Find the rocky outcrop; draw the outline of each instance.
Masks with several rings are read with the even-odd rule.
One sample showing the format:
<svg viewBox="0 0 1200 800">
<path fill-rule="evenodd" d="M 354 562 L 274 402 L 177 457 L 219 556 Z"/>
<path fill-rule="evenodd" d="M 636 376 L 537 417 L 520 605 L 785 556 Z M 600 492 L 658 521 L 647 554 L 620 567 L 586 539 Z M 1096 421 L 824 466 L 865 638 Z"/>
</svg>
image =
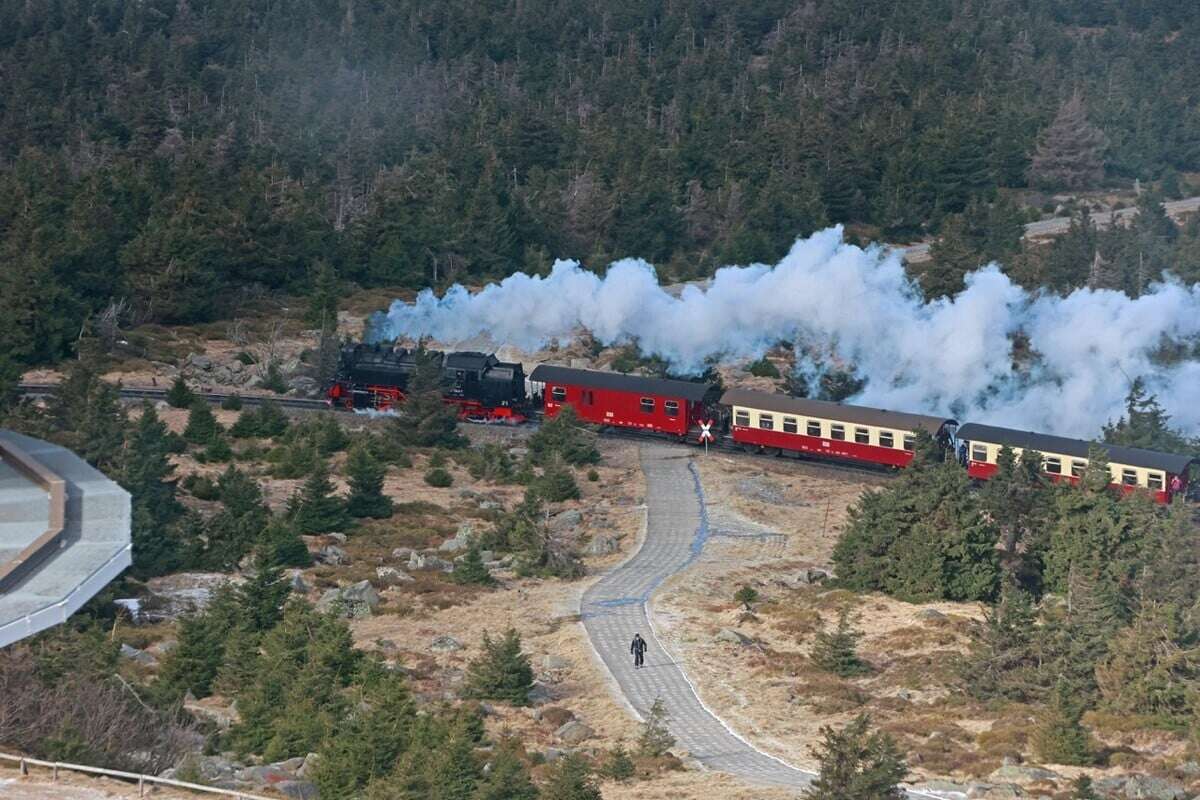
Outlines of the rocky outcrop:
<svg viewBox="0 0 1200 800">
<path fill-rule="evenodd" d="M 556 739 L 564 744 L 571 745 L 577 745 L 593 737 L 595 733 L 590 727 L 578 720 L 572 720 L 559 727 L 555 732 Z"/>
<path fill-rule="evenodd" d="M 335 611 L 342 617 L 355 618 L 370 616 L 380 602 L 379 593 L 369 581 L 364 580 L 347 586 L 327 590 L 316 604 L 317 609 L 324 612 Z"/>
<path fill-rule="evenodd" d="M 413 552 L 410 556 L 408 563 L 408 569 L 411 571 L 430 571 L 439 570 L 445 572 L 453 572 L 453 563 L 437 556 L 417 552 Z"/>
<path fill-rule="evenodd" d="M 446 540 L 438 547 L 439 551 L 449 553 L 463 551 L 470 547 L 473 536 L 473 530 L 470 523 L 462 523 L 459 526 L 454 537 Z"/>
<path fill-rule="evenodd" d="M 406 583 L 410 583 L 415 580 L 412 576 L 401 570 L 395 567 L 387 566 L 381 566 L 376 569 L 376 574 L 379 585 L 385 587 L 393 587 Z"/>
</svg>

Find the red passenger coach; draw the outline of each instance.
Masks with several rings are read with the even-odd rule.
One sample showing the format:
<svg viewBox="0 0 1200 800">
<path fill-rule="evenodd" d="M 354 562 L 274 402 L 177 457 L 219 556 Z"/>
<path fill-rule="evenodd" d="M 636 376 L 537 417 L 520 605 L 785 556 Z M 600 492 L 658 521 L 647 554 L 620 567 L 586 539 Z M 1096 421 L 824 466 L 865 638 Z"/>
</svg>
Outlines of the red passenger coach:
<svg viewBox="0 0 1200 800">
<path fill-rule="evenodd" d="M 596 424 L 655 431 L 683 437 L 691 429 L 707 419 L 706 404 L 715 394 L 715 388 L 709 384 L 628 375 L 612 372 L 576 369 L 543 364 L 536 367 L 530 375 L 530 382 L 544 384 L 543 397 L 545 417 L 554 417 L 564 405 L 571 405 L 582 420 Z"/>
<path fill-rule="evenodd" d="M 923 430 L 945 445 L 950 441 L 957 423 L 952 419 L 877 409 L 754 391 L 733 389 L 725 392 L 720 401 L 731 411 L 731 434 L 734 441 L 746 447 L 782 454 L 801 454 L 896 467 L 906 466 L 913 459 L 916 431 Z"/>
</svg>

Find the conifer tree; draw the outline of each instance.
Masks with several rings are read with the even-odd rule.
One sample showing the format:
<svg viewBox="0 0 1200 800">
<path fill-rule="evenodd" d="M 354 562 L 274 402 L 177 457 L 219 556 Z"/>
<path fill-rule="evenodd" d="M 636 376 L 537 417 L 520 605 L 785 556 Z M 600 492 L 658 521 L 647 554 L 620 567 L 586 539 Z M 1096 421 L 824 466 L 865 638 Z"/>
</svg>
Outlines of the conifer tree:
<svg viewBox="0 0 1200 800">
<path fill-rule="evenodd" d="M 1082 766 L 1094 763 L 1095 758 L 1089 735 L 1081 725 L 1082 710 L 1079 702 L 1066 682 L 1061 681 L 1053 692 L 1051 700 L 1031 738 L 1032 747 L 1038 758 L 1047 763 Z"/>
<path fill-rule="evenodd" d="M 574 476 L 568 467 L 560 461 L 555 461 L 548 465 L 544 470 L 542 475 L 537 478 L 531 488 L 539 497 L 548 502 L 562 502 L 573 499 L 578 499 L 581 495 L 580 490 Z"/>
<path fill-rule="evenodd" d="M 478 786 L 474 800 L 538 800 L 538 791 L 530 779 L 528 769 L 518 755 L 520 744 L 515 738 L 505 737 L 496 744 L 489 761 L 490 767 Z"/>
<path fill-rule="evenodd" d="M 955 214 L 948 217 L 942 228 L 941 234 L 930 247 L 930 261 L 920 266 L 919 281 L 927 301 L 958 294 L 965 287 L 964 280 L 966 274 L 982 266 L 984 259 L 974 250 L 962 215 Z"/>
<path fill-rule="evenodd" d="M 196 397 L 189 387 L 186 381 L 182 375 L 178 375 L 167 392 L 166 397 L 167 403 L 174 408 L 191 408 L 196 399 Z"/>
<path fill-rule="evenodd" d="M 520 638 L 515 629 L 509 628 L 500 640 L 493 640 L 485 631 L 482 642 L 482 652 L 470 665 L 468 675 L 469 695 L 478 699 L 501 700 L 518 706 L 527 705 L 529 701 L 529 693 L 533 685 L 533 673 L 528 656 L 522 652 Z"/>
<path fill-rule="evenodd" d="M 1051 125 L 1043 132 L 1029 168 L 1030 183 L 1049 188 L 1085 189 L 1096 187 L 1104 176 L 1103 154 L 1107 144 L 1105 135 L 1088 120 L 1085 106 L 1081 96 L 1077 91 L 1063 103 Z"/>
<path fill-rule="evenodd" d="M 466 445 L 466 440 L 457 430 L 457 411 L 443 401 L 441 383 L 441 359 L 427 351 L 421 341 L 415 351 L 416 369 L 409 381 L 407 398 L 400 408 L 392 426 L 393 437 L 401 444 L 423 447 L 460 448 Z"/>
<path fill-rule="evenodd" d="M 183 435 L 184 439 L 193 444 L 202 445 L 212 445 L 223 432 L 223 430 L 216 419 L 208 402 L 202 399 L 198 399 L 190 406 L 188 420 Z"/>
<path fill-rule="evenodd" d="M 345 501 L 333 494 L 333 486 L 329 478 L 328 468 L 323 461 L 319 461 L 316 468 L 301 488 L 294 514 L 295 524 L 301 533 L 323 533 L 343 530 L 350 525 L 350 519 L 346 511 Z"/>
<path fill-rule="evenodd" d="M 602 794 L 595 782 L 588 764 L 580 754 L 571 753 L 557 761 L 554 765 L 547 783 L 542 787 L 541 800 L 602 800 Z"/>
<path fill-rule="evenodd" d="M 56 439 L 101 471 L 110 472 L 119 467 L 128 422 L 115 387 L 101 379 L 94 366 L 81 360 L 72 364 L 49 406 L 49 417 L 56 434 Z"/>
<path fill-rule="evenodd" d="M 907 775 L 908 768 L 893 740 L 885 733 L 870 730 L 870 718 L 865 714 L 858 717 L 839 731 L 827 726 L 822 728 L 822 742 L 812 749 L 812 754 L 820 763 L 818 774 L 803 796 L 811 800 L 899 800 L 905 795 L 898 785 Z"/>
<path fill-rule="evenodd" d="M 850 609 L 844 606 L 839 613 L 837 625 L 832 631 L 823 629 L 816 634 L 811 656 L 815 665 L 824 671 L 843 677 L 852 677 L 865 674 L 871 670 L 860 658 L 857 653 L 857 646 L 862 634 L 853 628 L 850 619 Z"/>
<path fill-rule="evenodd" d="M 675 744 L 675 739 L 669 729 L 669 713 L 661 697 L 656 697 L 643 721 L 638 741 L 638 749 L 641 754 L 652 757 L 659 757 L 665 755 Z"/>
<path fill-rule="evenodd" d="M 171 478 L 174 468 L 168 459 L 169 447 L 166 425 L 159 418 L 152 405 L 145 403 L 131 436 L 123 460 L 121 484 L 131 495 L 131 512 L 134 572 L 142 577 L 149 577 L 171 571 L 179 562 L 179 544 L 171 527 L 184 510 L 176 497 L 175 481 Z"/>
<path fill-rule="evenodd" d="M 1040 664 L 1035 643 L 1036 617 L 1030 596 L 1009 580 L 1004 584 L 998 602 L 986 612 L 984 620 L 973 632 L 970 650 L 960 665 L 961 682 L 968 693 L 983 700 L 999 698 L 1026 701 L 1039 691 L 1037 670 Z"/>
<path fill-rule="evenodd" d="M 297 531 L 295 522 L 284 515 L 273 515 L 264 527 L 257 543 L 256 548 L 266 563 L 280 567 L 306 567 L 312 565 L 312 557 Z"/>
<path fill-rule="evenodd" d="M 528 441 L 528 447 L 531 460 L 537 465 L 544 465 L 558 458 L 565 462 L 574 466 L 599 463 L 600 455 L 594 444 L 595 434 L 583 424 L 572 406 L 566 405 L 552 418 L 544 422 Z"/>
<path fill-rule="evenodd" d="M 236 595 L 241 611 L 241 617 L 245 626 L 253 632 L 264 632 L 274 627 L 282 617 L 283 608 L 291 592 L 290 584 L 279 568 L 259 557 L 255 563 L 253 571 L 249 578 L 237 588 Z"/>
<path fill-rule="evenodd" d="M 393 501 L 382 493 L 385 472 L 385 468 L 378 463 L 365 445 L 353 449 L 348 458 L 346 467 L 350 493 L 347 500 L 347 510 L 350 515 L 357 518 L 369 517 L 382 519 L 391 516 L 393 509 Z"/>
<path fill-rule="evenodd" d="M 336 270 L 327 259 L 318 259 L 310 273 L 310 290 L 308 307 L 305 318 L 307 323 L 318 330 L 332 329 L 337 327 L 338 283 Z"/>
<path fill-rule="evenodd" d="M 482 560 L 479 547 L 475 544 L 471 544 L 462 560 L 456 563 L 452 575 L 455 582 L 462 584 L 488 586 L 495 585 L 495 580 Z"/>
<path fill-rule="evenodd" d="M 1144 381 L 1139 377 L 1132 382 L 1125 402 L 1126 412 L 1118 421 L 1106 424 L 1103 429 L 1104 441 L 1110 444 L 1184 454 L 1197 451 L 1196 443 L 1190 443 L 1181 435 L 1170 427 L 1170 418 L 1153 394 L 1147 393 Z"/>
</svg>

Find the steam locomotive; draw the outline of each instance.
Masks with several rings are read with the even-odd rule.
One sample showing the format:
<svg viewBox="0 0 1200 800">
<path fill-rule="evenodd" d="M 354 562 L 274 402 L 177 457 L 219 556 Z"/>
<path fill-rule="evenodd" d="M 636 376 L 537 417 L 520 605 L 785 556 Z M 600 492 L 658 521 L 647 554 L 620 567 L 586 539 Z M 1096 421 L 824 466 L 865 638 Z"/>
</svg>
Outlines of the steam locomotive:
<svg viewBox="0 0 1200 800">
<path fill-rule="evenodd" d="M 525 421 L 527 406 L 525 373 L 522 364 L 499 361 L 495 355 L 476 352 L 458 352 L 444 353 L 431 351 L 427 354 L 440 374 L 440 387 L 444 402 L 457 407 L 460 418 L 472 421 L 517 423 Z M 403 402 L 419 366 L 417 353 L 412 350 L 381 345 L 358 344 L 342 347 L 337 372 L 327 394 L 330 404 L 337 407 L 386 411 Z"/>
</svg>

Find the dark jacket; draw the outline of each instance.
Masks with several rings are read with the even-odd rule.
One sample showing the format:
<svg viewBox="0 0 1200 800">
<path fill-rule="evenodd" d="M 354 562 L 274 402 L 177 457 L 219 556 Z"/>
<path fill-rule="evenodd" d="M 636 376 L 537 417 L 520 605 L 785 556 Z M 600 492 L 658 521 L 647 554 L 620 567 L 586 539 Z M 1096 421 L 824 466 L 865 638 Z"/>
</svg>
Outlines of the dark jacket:
<svg viewBox="0 0 1200 800">
<path fill-rule="evenodd" d="M 647 644 L 645 640 L 640 637 L 640 635 L 635 635 L 630 647 L 630 654 L 644 654 L 647 649 Z"/>
</svg>

